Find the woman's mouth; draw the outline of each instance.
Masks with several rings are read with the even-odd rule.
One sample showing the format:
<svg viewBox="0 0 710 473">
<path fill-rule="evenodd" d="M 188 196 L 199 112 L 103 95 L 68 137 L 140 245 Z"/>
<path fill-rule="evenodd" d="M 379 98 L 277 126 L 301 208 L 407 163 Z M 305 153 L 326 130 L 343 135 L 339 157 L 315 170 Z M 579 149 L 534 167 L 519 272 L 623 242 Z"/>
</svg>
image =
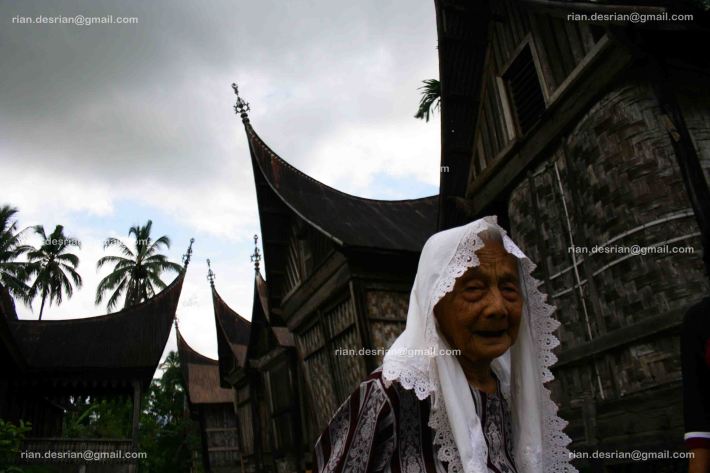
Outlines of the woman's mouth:
<svg viewBox="0 0 710 473">
<path fill-rule="evenodd" d="M 506 332 L 506 330 L 495 330 L 497 331 L 489 330 L 478 330 L 474 332 L 474 333 L 479 336 L 487 338 L 498 338 L 503 336 Z"/>
</svg>

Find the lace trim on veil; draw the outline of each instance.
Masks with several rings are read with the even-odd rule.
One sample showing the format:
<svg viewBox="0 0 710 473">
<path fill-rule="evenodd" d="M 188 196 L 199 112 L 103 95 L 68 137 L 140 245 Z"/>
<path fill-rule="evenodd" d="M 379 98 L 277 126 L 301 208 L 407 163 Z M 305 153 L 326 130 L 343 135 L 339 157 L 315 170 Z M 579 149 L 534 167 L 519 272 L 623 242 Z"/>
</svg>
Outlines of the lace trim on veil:
<svg viewBox="0 0 710 473">
<path fill-rule="evenodd" d="M 556 308 L 546 303 L 547 295 L 542 293 L 539 289 L 541 282 L 531 277 L 536 265 L 526 257 L 512 242 L 509 238 L 505 237 L 504 242 L 509 243 L 518 254 L 506 245 L 508 251 L 520 258 L 523 276 L 523 280 L 529 299 L 527 303 L 532 322 L 531 326 L 533 342 L 537 344 L 539 376 L 542 381 L 540 388 L 543 407 L 543 455 L 528 459 L 530 463 L 538 463 L 542 460 L 542 467 L 539 471 L 554 473 L 572 473 L 578 470 L 569 464 L 570 453 L 567 447 L 571 442 L 571 438 L 562 431 L 569 423 L 557 415 L 558 407 L 551 397 L 551 391 L 544 385 L 555 378 L 550 369 L 557 361 L 557 356 L 551 351 L 560 344 L 559 339 L 552 333 L 560 327 L 560 322 L 553 317 Z"/>
<path fill-rule="evenodd" d="M 519 259 L 522 267 L 522 282 L 526 291 L 526 303 L 532 322 L 530 326 L 532 339 L 537 346 L 539 372 L 543 405 L 543 455 L 539 452 L 526 451 L 520 463 L 531 466 L 546 473 L 570 473 L 578 471 L 569 464 L 569 453 L 567 446 L 572 440 L 562 431 L 568 423 L 557 415 L 558 407 L 550 398 L 550 391 L 543 385 L 555 378 L 549 369 L 558 359 L 551 351 L 560 343 L 553 333 L 561 324 L 552 317 L 555 308 L 545 302 L 546 296 L 537 289 L 541 283 L 531 276 L 535 266 L 513 242 L 494 220 L 485 219 L 478 225 L 472 226 L 460 243 L 444 274 L 440 276 L 427 308 L 425 335 L 429 349 L 439 351 L 439 341 L 433 315 L 433 308 L 440 299 L 453 289 L 456 280 L 470 268 L 479 264 L 476 252 L 483 247 L 483 240 L 477 235 L 491 224 L 501 231 L 505 249 Z M 382 372 L 387 381 L 397 381 L 406 389 L 413 390 L 421 401 L 432 395 L 432 403 L 428 424 L 434 432 L 433 444 L 437 449 L 437 459 L 448 464 L 447 473 L 465 473 L 447 415 L 444 402 L 436 398 L 441 389 L 438 376 L 429 376 L 430 371 L 435 369 L 432 356 L 427 367 L 416 368 L 404 363 L 392 363 Z M 474 454 L 485 464 L 487 452 L 479 447 Z"/>
</svg>

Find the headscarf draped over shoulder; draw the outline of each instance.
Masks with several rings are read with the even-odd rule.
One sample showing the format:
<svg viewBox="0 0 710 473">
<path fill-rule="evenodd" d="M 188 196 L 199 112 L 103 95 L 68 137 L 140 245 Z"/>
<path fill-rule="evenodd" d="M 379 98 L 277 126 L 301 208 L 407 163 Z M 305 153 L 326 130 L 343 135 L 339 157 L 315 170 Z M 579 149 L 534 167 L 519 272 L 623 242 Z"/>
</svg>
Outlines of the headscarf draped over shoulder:
<svg viewBox="0 0 710 473">
<path fill-rule="evenodd" d="M 552 317 L 555 308 L 545 302 L 546 297 L 538 288 L 541 283 L 530 276 L 535 266 L 498 225 L 495 217 L 487 217 L 433 235 L 426 243 L 422 251 L 410 299 L 405 330 L 396 340 L 384 358 L 382 376 L 386 384 L 397 382 L 406 389 L 414 391 L 420 400 L 431 397 L 431 407 L 428 424 L 434 431 L 433 442 L 440 460 L 448 463 L 448 473 L 487 473 L 487 452 L 486 443 L 464 372 L 455 357 L 445 353 L 451 349 L 438 330 L 433 310 L 438 301 L 453 289 L 456 279 L 479 263 L 476 253 L 484 244 L 480 234 L 486 231 L 497 231 L 502 237 L 504 248 L 518 259 L 521 290 L 525 299 L 518 339 L 508 351 L 491 364 L 500 382 L 501 390 L 511 409 L 513 432 L 514 457 L 519 473 L 570 473 L 578 471 L 570 465 L 568 446 L 570 439 L 562 430 L 568 424 L 557 415 L 557 408 L 544 384 L 554 379 L 549 368 L 558 360 L 551 351 L 560 343 L 553 333 L 560 323 Z"/>
</svg>

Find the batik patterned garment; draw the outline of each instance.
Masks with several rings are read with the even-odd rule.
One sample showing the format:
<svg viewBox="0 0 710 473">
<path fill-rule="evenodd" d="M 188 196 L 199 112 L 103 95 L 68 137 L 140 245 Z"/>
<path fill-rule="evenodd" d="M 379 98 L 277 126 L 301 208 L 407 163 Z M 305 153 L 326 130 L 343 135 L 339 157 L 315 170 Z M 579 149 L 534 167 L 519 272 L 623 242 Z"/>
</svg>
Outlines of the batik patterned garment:
<svg viewBox="0 0 710 473">
<path fill-rule="evenodd" d="M 432 442 L 433 432 L 428 426 L 429 412 L 429 399 L 420 402 L 413 391 L 404 389 L 396 381 L 386 388 L 379 368 L 369 376 L 337 410 L 329 425 L 317 440 L 315 448 L 316 469 L 317 473 L 378 473 L 447 473 L 447 465 L 438 459 Z M 491 473 L 516 473 L 512 459 L 510 419 L 504 400 L 496 395 L 486 395 L 479 392 L 474 395 L 478 408 L 484 408 L 481 418 L 485 423 L 484 431 L 489 450 L 488 468 Z"/>
<path fill-rule="evenodd" d="M 492 394 L 485 393 L 472 387 L 471 390 L 476 408 L 482 427 L 488 450 L 488 469 L 490 473 L 516 473 L 512 447 L 512 429 L 510 412 L 506 401 L 501 394 L 499 384 L 496 393 Z"/>
</svg>

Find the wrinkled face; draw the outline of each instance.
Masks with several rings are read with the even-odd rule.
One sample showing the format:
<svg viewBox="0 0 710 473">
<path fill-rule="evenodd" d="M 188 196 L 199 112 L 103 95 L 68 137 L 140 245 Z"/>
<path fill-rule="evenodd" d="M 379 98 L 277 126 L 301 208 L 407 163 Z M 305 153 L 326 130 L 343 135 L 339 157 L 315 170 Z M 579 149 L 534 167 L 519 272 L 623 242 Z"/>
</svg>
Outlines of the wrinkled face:
<svg viewBox="0 0 710 473">
<path fill-rule="evenodd" d="M 451 348 L 461 350 L 461 355 L 473 362 L 490 361 L 504 353 L 516 341 L 521 320 L 523 297 L 521 292 L 516 258 L 504 250 L 502 243 L 495 241 L 485 241 L 484 246 L 476 253 L 480 262 L 480 266 L 472 268 L 457 279 L 454 289 L 436 304 L 434 311 L 441 332 L 447 340 Z"/>
</svg>

